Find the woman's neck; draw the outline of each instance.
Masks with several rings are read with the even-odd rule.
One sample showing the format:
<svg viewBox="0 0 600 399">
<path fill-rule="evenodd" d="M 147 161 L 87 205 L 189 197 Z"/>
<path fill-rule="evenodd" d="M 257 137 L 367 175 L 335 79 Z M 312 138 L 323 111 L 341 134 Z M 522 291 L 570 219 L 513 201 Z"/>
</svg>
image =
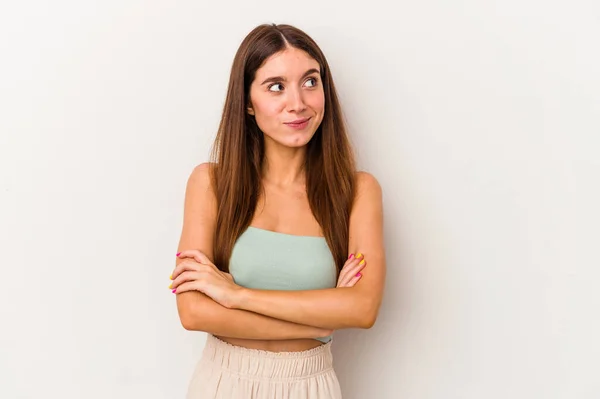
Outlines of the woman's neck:
<svg viewBox="0 0 600 399">
<path fill-rule="evenodd" d="M 262 178 L 272 184 L 280 186 L 286 186 L 299 184 L 303 184 L 305 180 L 305 168 L 306 146 L 295 148 L 286 147 L 274 143 L 269 145 L 265 142 L 265 156 L 262 173 Z"/>
</svg>

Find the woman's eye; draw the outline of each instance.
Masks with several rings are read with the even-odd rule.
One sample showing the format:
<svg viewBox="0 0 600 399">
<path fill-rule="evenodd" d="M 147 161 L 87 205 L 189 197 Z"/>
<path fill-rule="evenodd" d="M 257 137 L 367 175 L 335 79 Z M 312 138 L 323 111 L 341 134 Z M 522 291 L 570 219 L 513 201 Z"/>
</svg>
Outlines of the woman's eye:
<svg viewBox="0 0 600 399">
<path fill-rule="evenodd" d="M 273 84 L 268 87 L 269 91 L 272 91 L 277 92 L 283 90 L 283 88 L 282 84 L 278 83 L 274 84 Z"/>
<path fill-rule="evenodd" d="M 312 87 L 316 86 L 317 82 L 316 78 L 311 78 L 306 81 L 306 82 L 308 86 L 308 87 Z"/>
</svg>

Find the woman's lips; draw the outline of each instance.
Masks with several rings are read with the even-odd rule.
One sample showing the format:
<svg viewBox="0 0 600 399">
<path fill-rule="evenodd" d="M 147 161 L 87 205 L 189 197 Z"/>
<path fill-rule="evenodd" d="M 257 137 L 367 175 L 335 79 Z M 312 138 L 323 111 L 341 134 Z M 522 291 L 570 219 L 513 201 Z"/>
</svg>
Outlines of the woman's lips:
<svg viewBox="0 0 600 399">
<path fill-rule="evenodd" d="M 284 124 L 294 129 L 300 130 L 305 128 L 308 124 L 310 118 L 304 118 L 296 120 L 289 122 L 285 122 Z"/>
</svg>

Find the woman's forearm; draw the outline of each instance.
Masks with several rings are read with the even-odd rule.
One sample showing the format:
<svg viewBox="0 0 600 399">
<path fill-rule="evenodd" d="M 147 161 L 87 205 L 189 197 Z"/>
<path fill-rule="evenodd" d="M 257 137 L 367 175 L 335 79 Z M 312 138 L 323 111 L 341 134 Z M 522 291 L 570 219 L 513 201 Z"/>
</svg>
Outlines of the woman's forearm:
<svg viewBox="0 0 600 399">
<path fill-rule="evenodd" d="M 374 296 L 356 286 L 349 288 L 337 288 L 317 290 L 295 291 L 273 291 L 265 290 L 241 289 L 237 299 L 232 307 L 257 313 L 274 318 L 304 325 L 310 325 L 325 329 L 335 330 L 345 328 L 370 328 L 375 321 L 379 304 Z"/>
<path fill-rule="evenodd" d="M 188 330 L 202 331 L 221 336 L 242 339 L 279 340 L 326 337 L 333 331 L 308 325 L 303 325 L 270 317 L 240 309 L 227 309 L 199 292 L 193 291 L 177 295 L 177 303 L 179 316 L 183 327 Z"/>
</svg>

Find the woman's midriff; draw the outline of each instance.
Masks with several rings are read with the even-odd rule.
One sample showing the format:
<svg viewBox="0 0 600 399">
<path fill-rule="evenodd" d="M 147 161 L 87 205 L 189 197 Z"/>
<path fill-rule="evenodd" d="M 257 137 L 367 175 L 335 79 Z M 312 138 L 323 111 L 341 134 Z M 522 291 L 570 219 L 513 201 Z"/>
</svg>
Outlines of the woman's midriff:
<svg viewBox="0 0 600 399">
<path fill-rule="evenodd" d="M 322 345 L 322 342 L 312 339 L 281 340 L 274 341 L 272 340 L 254 340 L 240 339 L 217 336 L 217 338 L 233 345 L 251 349 L 256 349 L 274 352 L 298 352 L 308 350 Z"/>
</svg>

